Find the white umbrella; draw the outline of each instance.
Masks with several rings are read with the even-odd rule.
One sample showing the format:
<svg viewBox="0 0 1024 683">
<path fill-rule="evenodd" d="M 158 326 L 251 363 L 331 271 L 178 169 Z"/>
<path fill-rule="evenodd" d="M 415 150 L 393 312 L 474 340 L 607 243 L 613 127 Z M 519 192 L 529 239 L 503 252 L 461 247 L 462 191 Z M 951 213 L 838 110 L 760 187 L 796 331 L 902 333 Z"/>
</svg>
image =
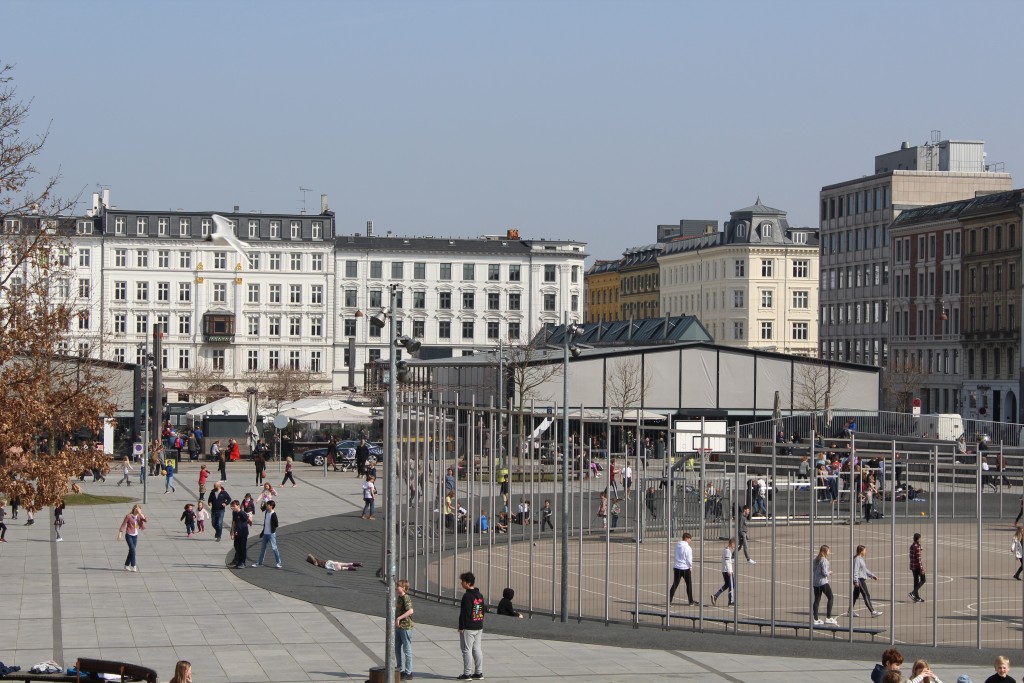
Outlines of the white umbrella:
<svg viewBox="0 0 1024 683">
<path fill-rule="evenodd" d="M 774 394 L 774 400 L 772 417 L 777 431 L 782 431 L 782 403 L 780 391 L 776 390 Z"/>
<path fill-rule="evenodd" d="M 254 452 L 259 439 L 258 422 L 257 397 L 257 393 L 255 389 L 248 390 L 248 409 L 247 413 L 248 421 L 246 433 L 248 441 L 250 452 Z"/>
<path fill-rule="evenodd" d="M 322 410 L 297 415 L 294 419 L 301 422 L 315 423 L 346 423 L 367 422 L 371 420 L 371 414 L 368 409 L 355 407 L 350 405 L 344 405 Z"/>
</svg>

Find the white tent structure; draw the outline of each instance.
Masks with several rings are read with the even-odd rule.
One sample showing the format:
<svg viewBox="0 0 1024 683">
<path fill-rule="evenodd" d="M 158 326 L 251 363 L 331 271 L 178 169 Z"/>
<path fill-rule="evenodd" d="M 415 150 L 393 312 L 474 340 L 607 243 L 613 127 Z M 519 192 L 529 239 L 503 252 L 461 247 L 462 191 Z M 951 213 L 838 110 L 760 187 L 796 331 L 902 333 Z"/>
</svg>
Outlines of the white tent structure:
<svg viewBox="0 0 1024 683">
<path fill-rule="evenodd" d="M 368 422 L 372 419 L 370 409 L 349 405 L 344 406 L 316 411 L 311 413 L 307 413 L 297 417 L 295 419 L 302 422 L 323 424 L 338 423 L 351 423 Z"/>
<path fill-rule="evenodd" d="M 337 414 L 344 416 L 349 421 L 368 421 L 370 417 L 370 409 L 356 406 L 335 398 L 311 397 L 301 399 L 282 405 L 279 414 L 289 418 L 305 422 L 312 422 L 318 420 L 311 420 L 306 416 L 327 411 L 342 411 Z M 327 422 L 338 421 L 339 420 L 324 419 L 319 421 Z"/>
<path fill-rule="evenodd" d="M 249 407 L 247 400 L 243 398 L 231 397 L 225 397 L 210 403 L 188 411 L 186 415 L 193 418 L 199 418 L 209 415 L 218 415 L 247 416 Z M 260 412 L 265 415 L 265 410 Z"/>
</svg>

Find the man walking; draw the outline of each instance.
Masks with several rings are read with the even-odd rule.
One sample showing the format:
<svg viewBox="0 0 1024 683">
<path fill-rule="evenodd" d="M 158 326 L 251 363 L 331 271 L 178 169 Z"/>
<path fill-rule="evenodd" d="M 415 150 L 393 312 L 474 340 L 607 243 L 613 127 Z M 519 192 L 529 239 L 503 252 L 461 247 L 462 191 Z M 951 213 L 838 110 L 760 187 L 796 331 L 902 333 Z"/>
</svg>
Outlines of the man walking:
<svg viewBox="0 0 1024 683">
<path fill-rule="evenodd" d="M 265 513 L 263 528 L 260 534 L 262 541 L 261 550 L 257 562 L 251 566 L 256 567 L 263 566 L 266 555 L 268 543 L 274 554 L 276 562 L 276 568 L 281 569 L 282 567 L 281 559 L 276 540 L 276 531 L 278 527 L 278 518 L 276 514 L 276 502 L 273 500 L 268 500 L 260 506 Z"/>
<path fill-rule="evenodd" d="M 909 597 L 915 602 L 924 602 L 924 599 L 920 597 L 919 592 L 920 588 L 925 584 L 925 569 L 923 559 L 923 550 L 920 543 L 921 533 L 915 533 L 913 537 L 913 541 L 909 549 L 909 566 L 913 576 L 913 590 L 909 593 Z"/>
<path fill-rule="evenodd" d="M 234 499 L 231 503 L 232 518 L 230 531 L 230 535 L 233 540 L 235 553 L 234 561 L 231 566 L 236 569 L 245 568 L 248 535 L 249 531 L 249 522 L 248 513 L 242 510 L 240 502 Z"/>
<path fill-rule="evenodd" d="M 475 575 L 471 572 L 465 572 L 460 575 L 460 583 L 465 592 L 461 601 L 458 627 L 464 670 L 457 680 L 483 680 L 482 665 L 483 660 L 482 649 L 482 638 L 485 607 L 484 598 L 480 592 L 475 586 Z"/>
<path fill-rule="evenodd" d="M 395 642 L 396 669 L 400 674 L 402 680 L 409 680 L 413 679 L 412 670 L 412 653 L 411 640 L 413 625 L 412 618 L 414 611 L 411 598 L 408 594 L 409 582 L 402 578 L 396 584 L 396 619 Z"/>
<path fill-rule="evenodd" d="M 365 476 L 365 465 L 370 456 L 369 448 L 366 442 L 365 438 L 360 438 L 359 443 L 355 450 L 355 455 L 357 467 L 357 476 Z"/>
<path fill-rule="evenodd" d="M 748 540 L 747 536 L 749 524 L 750 510 L 750 506 L 744 505 L 738 520 L 738 540 L 736 548 L 736 552 L 742 549 L 748 564 L 756 564 L 756 561 L 750 558 L 748 550 Z"/>
<path fill-rule="evenodd" d="M 210 509 L 211 521 L 215 531 L 215 540 L 219 542 L 221 539 L 223 531 L 223 524 L 225 512 L 231 501 L 230 494 L 224 490 L 222 481 L 219 481 L 214 484 L 214 488 L 211 492 L 207 502 Z"/>
<path fill-rule="evenodd" d="M 673 599 L 681 578 L 684 581 L 687 593 L 688 605 L 693 606 L 699 604 L 693 599 L 692 588 L 692 573 L 693 555 L 690 541 L 692 537 L 689 532 L 685 532 L 676 546 L 673 572 L 674 576 L 673 583 L 670 589 L 670 603 Z"/>
</svg>

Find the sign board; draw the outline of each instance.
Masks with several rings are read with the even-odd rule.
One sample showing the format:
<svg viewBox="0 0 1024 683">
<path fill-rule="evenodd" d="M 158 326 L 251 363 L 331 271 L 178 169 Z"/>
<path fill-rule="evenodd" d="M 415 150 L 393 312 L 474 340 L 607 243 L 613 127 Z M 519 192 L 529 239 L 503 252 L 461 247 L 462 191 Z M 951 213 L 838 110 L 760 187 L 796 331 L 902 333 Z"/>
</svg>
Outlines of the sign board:
<svg viewBox="0 0 1024 683">
<path fill-rule="evenodd" d="M 912 415 L 915 417 L 920 417 L 921 413 L 921 402 L 920 398 L 912 398 Z"/>
<path fill-rule="evenodd" d="M 144 447 L 141 442 L 137 442 L 133 444 L 133 455 L 137 457 L 142 457 L 144 453 Z"/>
<path fill-rule="evenodd" d="M 673 426 L 675 441 L 675 453 L 695 452 L 700 449 L 708 450 L 714 452 L 727 452 L 727 422 L 723 420 L 705 420 L 703 424 L 703 444 L 701 433 L 702 426 L 700 420 L 677 420 Z"/>
</svg>

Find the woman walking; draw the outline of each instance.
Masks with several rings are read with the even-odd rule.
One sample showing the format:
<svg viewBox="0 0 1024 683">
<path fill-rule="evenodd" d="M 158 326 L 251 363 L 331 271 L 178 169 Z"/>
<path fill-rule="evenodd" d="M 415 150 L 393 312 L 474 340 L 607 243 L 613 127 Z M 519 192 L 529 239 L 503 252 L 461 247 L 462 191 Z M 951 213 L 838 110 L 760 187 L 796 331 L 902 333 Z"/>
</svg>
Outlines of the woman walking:
<svg viewBox="0 0 1024 683">
<path fill-rule="evenodd" d="M 836 625 L 838 621 L 832 615 L 834 598 L 830 583 L 831 572 L 829 558 L 830 548 L 827 544 L 821 546 L 818 554 L 814 561 L 812 582 L 814 591 L 813 616 L 815 625 L 831 624 Z M 826 596 L 827 600 L 826 607 L 826 618 L 823 622 L 819 617 L 819 606 L 822 595 Z"/>
<path fill-rule="evenodd" d="M 863 488 L 862 497 L 863 514 L 865 523 L 870 523 L 874 504 L 874 497 L 877 491 L 877 485 L 873 474 L 868 474 Z"/>
<path fill-rule="evenodd" d="M 286 458 L 285 469 L 285 474 L 281 484 L 283 487 L 286 482 L 290 480 L 292 483 L 292 487 L 296 487 L 297 485 L 294 478 L 292 470 L 293 470 L 293 462 L 290 456 Z"/>
<path fill-rule="evenodd" d="M 1011 550 L 1018 562 L 1018 568 L 1013 578 L 1019 581 L 1021 580 L 1022 572 L 1024 572 L 1024 528 L 1018 526 L 1015 531 L 1014 538 L 1011 546 Z"/>
<path fill-rule="evenodd" d="M 367 474 L 364 482 L 362 485 L 362 496 L 364 501 L 364 505 L 362 513 L 362 519 L 370 520 L 374 520 L 374 509 L 375 497 L 377 493 L 374 482 L 376 478 L 371 474 Z"/>
<path fill-rule="evenodd" d="M 137 572 L 136 555 L 139 532 L 145 529 L 145 525 L 147 520 L 141 509 L 140 504 L 135 504 L 130 511 L 125 517 L 120 526 L 117 536 L 117 540 L 120 541 L 123 533 L 128 546 L 128 552 L 125 563 L 125 571 Z"/>
<path fill-rule="evenodd" d="M 63 513 L 66 506 L 63 500 L 54 507 L 54 521 L 53 523 L 55 531 L 55 542 L 59 542 L 63 540 L 61 534 L 61 528 L 64 524 Z"/>
<path fill-rule="evenodd" d="M 117 486 L 119 486 L 123 483 L 127 484 L 127 487 L 131 485 L 130 479 L 130 475 L 132 471 L 132 468 L 128 457 L 124 457 L 122 465 L 122 470 L 123 474 L 122 479 L 118 481 Z"/>
<path fill-rule="evenodd" d="M 262 485 L 265 474 L 266 466 L 266 461 L 262 453 L 257 451 L 254 458 L 254 461 L 256 473 L 256 485 Z"/>
<path fill-rule="evenodd" d="M 843 616 L 858 617 L 858 613 L 854 610 L 858 598 L 863 596 L 864 602 L 872 617 L 881 616 L 882 612 L 874 610 L 866 582 L 867 579 L 877 580 L 878 577 L 869 570 L 866 564 L 867 547 L 858 544 L 854 558 L 853 584 L 854 589 L 849 611 Z"/>
<path fill-rule="evenodd" d="M 736 543 L 735 538 L 730 538 L 721 555 L 721 569 L 723 577 L 723 585 L 711 595 L 711 601 L 713 605 L 717 605 L 717 599 L 723 592 L 728 592 L 728 605 L 732 607 L 734 603 L 733 588 L 734 564 L 734 558 Z"/>
</svg>

